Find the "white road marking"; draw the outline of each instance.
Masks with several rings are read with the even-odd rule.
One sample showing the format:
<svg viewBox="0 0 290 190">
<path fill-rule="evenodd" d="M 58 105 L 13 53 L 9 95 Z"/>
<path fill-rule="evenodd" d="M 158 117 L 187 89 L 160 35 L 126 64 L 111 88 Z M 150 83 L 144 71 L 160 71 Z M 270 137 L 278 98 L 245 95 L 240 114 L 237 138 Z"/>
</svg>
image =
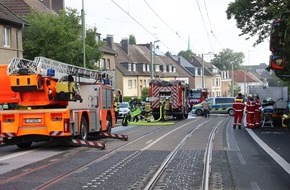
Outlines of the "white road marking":
<svg viewBox="0 0 290 190">
<path fill-rule="evenodd" d="M 278 154 L 265 143 L 250 129 L 246 129 L 253 139 L 268 153 L 289 175 L 290 173 L 290 164 L 285 160 Z"/>
</svg>

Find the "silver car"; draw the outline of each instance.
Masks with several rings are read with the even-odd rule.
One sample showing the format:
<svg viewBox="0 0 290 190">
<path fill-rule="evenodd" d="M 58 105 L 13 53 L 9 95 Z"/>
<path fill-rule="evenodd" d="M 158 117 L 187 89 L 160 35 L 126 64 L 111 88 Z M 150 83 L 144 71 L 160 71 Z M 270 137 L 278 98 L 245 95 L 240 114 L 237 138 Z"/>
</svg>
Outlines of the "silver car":
<svg viewBox="0 0 290 190">
<path fill-rule="evenodd" d="M 124 118 L 124 115 L 129 113 L 130 111 L 129 107 L 129 103 L 127 102 L 122 102 L 120 103 L 119 101 L 118 106 L 119 104 L 119 110 L 117 118 L 122 118 L 120 119 Z"/>
</svg>

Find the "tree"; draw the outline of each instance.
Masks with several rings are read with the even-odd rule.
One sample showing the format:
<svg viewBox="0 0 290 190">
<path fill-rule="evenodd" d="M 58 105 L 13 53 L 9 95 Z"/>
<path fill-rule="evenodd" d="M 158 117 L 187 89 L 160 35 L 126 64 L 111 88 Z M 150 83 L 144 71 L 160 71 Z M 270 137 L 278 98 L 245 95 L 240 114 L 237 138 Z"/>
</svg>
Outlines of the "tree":
<svg viewBox="0 0 290 190">
<path fill-rule="evenodd" d="M 241 87 L 237 84 L 234 84 L 234 94 L 232 94 L 232 85 L 229 90 L 228 92 L 232 95 L 230 96 L 233 96 L 234 97 L 238 95 L 238 93 L 242 92 L 241 91 Z"/>
<path fill-rule="evenodd" d="M 149 88 L 145 87 L 144 87 L 141 92 L 141 100 L 144 101 L 145 101 L 148 96 L 149 98 Z"/>
<path fill-rule="evenodd" d="M 243 52 L 233 52 L 233 50 L 229 49 L 224 49 L 218 54 L 214 54 L 214 58 L 211 61 L 212 64 L 216 66 L 219 70 L 223 71 L 227 70 L 231 70 L 232 65 L 230 64 L 234 63 L 234 67 L 236 71 L 237 70 L 241 67 L 240 66 L 242 63 L 245 56 L 244 56 Z"/>
<path fill-rule="evenodd" d="M 30 26 L 23 28 L 23 41 L 24 57 L 31 60 L 38 56 L 41 56 L 67 63 L 75 65 L 82 66 L 83 64 L 83 49 L 81 36 L 82 32 L 82 28 L 80 24 L 80 16 L 78 15 L 76 10 L 68 9 L 60 12 L 59 15 L 54 14 L 40 13 L 31 12 L 26 18 Z M 98 50 L 99 45 L 95 42 L 95 37 L 91 37 L 93 30 L 87 32 L 86 47 L 86 66 L 89 68 L 93 68 L 96 61 L 100 59 L 100 53 Z"/>
<path fill-rule="evenodd" d="M 228 19 L 234 18 L 236 20 L 237 26 L 241 31 L 241 35 L 248 35 L 247 39 L 257 35 L 258 37 L 254 45 L 256 45 L 264 41 L 264 39 L 268 37 L 272 22 L 274 18 L 279 16 L 282 12 L 288 9 L 290 4 L 289 0 L 277 0 L 273 1 L 267 0 L 263 1 L 249 0 L 238 0 L 240 1 L 231 2 L 228 7 L 226 11 Z"/>
<path fill-rule="evenodd" d="M 178 54 L 178 56 L 182 56 L 184 58 L 188 61 L 190 62 L 190 59 L 195 55 L 191 50 L 187 50 L 185 51 L 180 51 Z"/>
<path fill-rule="evenodd" d="M 136 45 L 136 40 L 135 36 L 131 34 L 129 37 L 129 44 L 132 45 Z"/>
</svg>

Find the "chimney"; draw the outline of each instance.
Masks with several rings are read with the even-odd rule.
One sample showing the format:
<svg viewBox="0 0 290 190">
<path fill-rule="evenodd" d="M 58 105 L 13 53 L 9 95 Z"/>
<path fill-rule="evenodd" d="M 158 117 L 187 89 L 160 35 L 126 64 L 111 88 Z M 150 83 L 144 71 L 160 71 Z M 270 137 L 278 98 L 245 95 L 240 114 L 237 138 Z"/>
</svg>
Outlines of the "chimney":
<svg viewBox="0 0 290 190">
<path fill-rule="evenodd" d="M 113 41 L 114 43 L 113 35 L 107 35 L 107 36 L 106 40 L 109 47 L 113 49 Z"/>
<path fill-rule="evenodd" d="M 125 39 L 122 39 L 121 43 L 120 41 L 123 50 L 128 54 L 129 54 L 129 42 L 128 38 L 123 38 Z"/>
</svg>

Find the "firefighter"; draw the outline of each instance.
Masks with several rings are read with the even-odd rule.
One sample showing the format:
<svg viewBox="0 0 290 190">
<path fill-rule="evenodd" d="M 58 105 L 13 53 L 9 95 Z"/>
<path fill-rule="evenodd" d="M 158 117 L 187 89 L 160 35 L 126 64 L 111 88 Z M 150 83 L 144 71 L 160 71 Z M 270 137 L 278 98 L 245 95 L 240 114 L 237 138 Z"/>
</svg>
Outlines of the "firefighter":
<svg viewBox="0 0 290 190">
<path fill-rule="evenodd" d="M 234 118 L 233 127 L 235 130 L 236 126 L 237 124 L 238 126 L 238 128 L 241 129 L 242 120 L 243 116 L 244 107 L 245 107 L 244 101 L 241 93 L 239 93 L 237 97 L 235 99 L 233 103 L 234 114 Z"/>
<path fill-rule="evenodd" d="M 249 94 L 246 106 L 246 110 L 247 124 L 247 128 L 254 128 L 254 124 L 255 108 L 255 103 L 251 94 L 250 96 Z"/>
<path fill-rule="evenodd" d="M 170 101 L 168 97 L 166 97 L 166 100 L 164 101 L 164 105 L 163 114 L 165 122 L 167 120 L 169 120 L 169 116 L 170 106 Z"/>
<path fill-rule="evenodd" d="M 145 120 L 149 122 L 150 122 L 152 117 L 152 110 L 151 105 L 149 101 L 146 101 L 145 103 L 144 110 L 145 114 L 144 112 Z"/>
<path fill-rule="evenodd" d="M 261 106 L 259 96 L 256 94 L 254 97 L 255 106 L 255 110 L 254 123 L 255 121 L 254 126 L 255 128 L 259 128 L 260 126 Z"/>
<path fill-rule="evenodd" d="M 115 120 L 116 124 L 117 122 L 117 117 L 119 113 L 119 104 L 117 100 L 118 99 L 115 99 L 114 104 Z"/>
</svg>

